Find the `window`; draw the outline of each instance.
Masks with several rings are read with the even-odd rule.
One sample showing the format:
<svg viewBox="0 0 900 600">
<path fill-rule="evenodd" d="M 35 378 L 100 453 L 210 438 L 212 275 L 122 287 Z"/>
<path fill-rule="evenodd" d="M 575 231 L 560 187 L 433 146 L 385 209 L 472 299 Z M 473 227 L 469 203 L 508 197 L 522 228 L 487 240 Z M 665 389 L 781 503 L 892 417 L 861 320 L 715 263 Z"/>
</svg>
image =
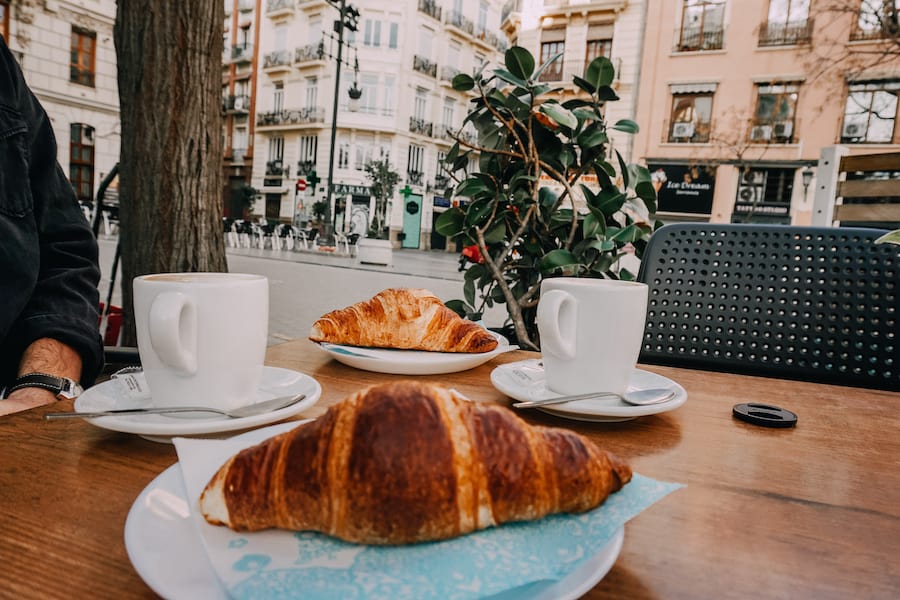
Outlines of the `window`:
<svg viewBox="0 0 900 600">
<path fill-rule="evenodd" d="M 798 84 L 766 84 L 757 86 L 757 102 L 753 120 L 751 125 L 749 138 L 751 142 L 768 143 L 792 143 L 793 137 L 795 114 L 799 88 Z"/>
<path fill-rule="evenodd" d="M 476 35 L 482 36 L 487 32 L 488 9 L 488 3 L 484 0 L 480 0 L 479 5 L 478 16 L 476 30 Z"/>
<path fill-rule="evenodd" d="M 381 32 L 381 21 L 369 19 L 366 19 L 364 25 L 364 37 L 363 42 L 365 46 L 379 47 L 381 42 L 380 40 Z"/>
<path fill-rule="evenodd" d="M 373 74 L 362 74 L 360 79 L 361 83 L 360 86 L 362 93 L 359 110 L 360 112 L 368 114 L 376 114 L 377 108 L 378 76 Z"/>
<path fill-rule="evenodd" d="M 317 147 L 318 137 L 314 135 L 300 136 L 298 150 L 298 163 L 303 164 L 301 168 L 298 164 L 298 170 L 302 173 L 307 173 L 315 167 L 317 156 Z"/>
<path fill-rule="evenodd" d="M 347 169 L 349 165 L 350 145 L 346 137 L 342 137 L 338 144 L 338 168 L 343 169 Z"/>
<path fill-rule="evenodd" d="M 411 174 L 414 173 L 421 174 L 423 170 L 424 153 L 425 147 L 414 144 L 410 144 L 408 154 L 407 174 Z"/>
<path fill-rule="evenodd" d="M 861 0 L 858 15 L 857 24 L 851 35 L 851 40 L 868 40 L 895 37 L 900 34 L 900 24 L 898 24 L 898 13 L 900 13 L 900 0 Z"/>
<path fill-rule="evenodd" d="M 389 38 L 388 47 L 391 49 L 398 49 L 399 24 L 396 22 L 391 22 L 389 30 Z"/>
<path fill-rule="evenodd" d="M 683 0 L 683 15 L 677 50 L 682 51 L 715 50 L 723 49 L 724 17 L 725 0 Z"/>
<path fill-rule="evenodd" d="M 417 87 L 414 102 L 414 107 L 413 114 L 414 118 L 421 120 L 425 120 L 427 105 L 427 90 Z"/>
<path fill-rule="evenodd" d="M 711 126 L 711 113 L 713 94 L 706 92 L 702 93 L 673 93 L 673 100 L 670 124 L 667 141 L 675 143 L 704 143 L 709 142 Z"/>
<path fill-rule="evenodd" d="M 544 30 L 542 34 L 540 63 L 543 64 L 558 54 L 565 51 L 565 29 L 561 29 Z M 540 76 L 540 81 L 559 81 L 563 80 L 563 58 L 559 57 L 542 72 Z"/>
<path fill-rule="evenodd" d="M 0 35 L 2 35 L 5 40 L 9 40 L 9 4 L 8 0 L 0 0 Z"/>
<path fill-rule="evenodd" d="M 273 99 L 273 112 L 279 113 L 283 111 L 284 105 L 284 86 L 283 82 L 275 82 L 274 86 Z"/>
<path fill-rule="evenodd" d="M 246 127 L 235 127 L 233 134 L 233 160 L 242 160 L 242 155 L 240 159 L 235 154 L 243 154 L 246 150 L 248 146 L 247 142 L 248 140 L 248 131 Z"/>
<path fill-rule="evenodd" d="M 368 135 L 358 135 L 355 141 L 355 155 L 354 168 L 359 171 L 363 171 L 367 163 L 372 160 L 374 147 L 374 136 Z"/>
<path fill-rule="evenodd" d="M 318 81 L 316 77 L 308 77 L 306 80 L 306 108 L 309 110 L 314 110 L 317 106 Z"/>
<path fill-rule="evenodd" d="M 268 154 L 268 158 L 269 162 L 283 162 L 284 140 L 283 136 L 274 136 L 269 139 Z"/>
<path fill-rule="evenodd" d="M 73 26 L 71 36 L 70 69 L 70 81 L 80 84 L 93 87 L 95 83 L 95 68 L 96 34 L 97 33 Z"/>
<path fill-rule="evenodd" d="M 761 27 L 759 45 L 764 46 L 789 45 L 810 42 L 811 30 L 809 19 L 809 0 L 770 0 L 767 22 Z"/>
<path fill-rule="evenodd" d="M 849 86 L 841 137 L 841 143 L 891 143 L 896 135 L 896 128 L 898 101 L 898 94 L 900 94 L 900 80 L 854 83 Z"/>
<path fill-rule="evenodd" d="M 771 168 L 769 169 L 747 169 L 742 172 L 738 183 L 736 200 L 731 221 L 735 223 L 763 223 L 790 224 L 790 210 L 795 172 L 794 168 Z"/>
<path fill-rule="evenodd" d="M 88 125 L 73 122 L 70 126 L 70 157 L 69 178 L 77 196 L 80 201 L 92 202 L 93 197 L 94 151 L 94 128 Z"/>
<path fill-rule="evenodd" d="M 611 57 L 613 25 L 590 25 L 588 29 L 588 36 L 586 46 L 584 70 L 586 70 L 591 61 L 598 57 L 602 56 L 607 58 Z"/>
<path fill-rule="evenodd" d="M 451 97 L 445 97 L 442 115 L 442 124 L 446 130 L 450 131 L 453 128 L 455 119 L 455 108 L 456 100 Z"/>
<path fill-rule="evenodd" d="M 393 116 L 395 109 L 395 95 L 396 81 L 394 76 L 390 75 L 386 75 L 384 79 L 383 88 L 383 96 L 384 102 L 382 108 L 382 114 L 385 116 Z"/>
</svg>

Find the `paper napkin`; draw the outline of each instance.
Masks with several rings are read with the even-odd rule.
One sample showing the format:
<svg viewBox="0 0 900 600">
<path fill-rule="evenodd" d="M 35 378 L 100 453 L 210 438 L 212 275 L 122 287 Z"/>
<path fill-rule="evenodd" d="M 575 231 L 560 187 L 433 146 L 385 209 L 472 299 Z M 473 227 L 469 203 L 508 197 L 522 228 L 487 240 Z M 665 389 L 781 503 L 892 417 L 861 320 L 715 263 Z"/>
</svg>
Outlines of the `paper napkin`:
<svg viewBox="0 0 900 600">
<path fill-rule="evenodd" d="M 519 597 L 540 587 L 537 582 L 560 581 L 601 551 L 626 522 L 682 485 L 657 481 L 635 474 L 633 480 L 594 511 L 578 515 L 555 515 L 536 522 L 509 524 L 441 542 L 389 547 L 354 545 L 317 533 L 274 530 L 244 534 L 206 523 L 198 509 L 199 494 L 222 463 L 238 451 L 269 436 L 260 435 L 228 440 L 174 439 L 191 510 L 215 572 L 233 597 L 241 599 L 301 597 L 305 599 L 341 598 L 428 599 L 468 599 L 494 596 Z M 297 424 L 284 424 L 268 428 L 274 435 Z"/>
</svg>

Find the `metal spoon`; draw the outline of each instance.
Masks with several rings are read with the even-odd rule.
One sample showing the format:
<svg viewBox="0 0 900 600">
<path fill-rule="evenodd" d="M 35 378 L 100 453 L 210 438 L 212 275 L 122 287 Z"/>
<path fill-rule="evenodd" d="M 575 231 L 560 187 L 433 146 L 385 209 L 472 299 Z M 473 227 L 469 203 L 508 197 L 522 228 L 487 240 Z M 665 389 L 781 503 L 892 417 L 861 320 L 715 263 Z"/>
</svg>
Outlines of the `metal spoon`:
<svg viewBox="0 0 900 600">
<path fill-rule="evenodd" d="M 45 419 L 50 420 L 69 418 L 90 418 L 108 416 L 197 412 L 208 412 L 220 414 L 232 418 L 244 418 L 270 412 L 288 407 L 299 402 L 305 398 L 307 394 L 299 394 L 292 396 L 285 396 L 226 411 L 221 409 L 209 407 L 171 407 L 149 408 L 120 409 L 86 412 L 69 412 L 49 413 L 45 415 Z"/>
<path fill-rule="evenodd" d="M 630 391 L 623 395 L 607 392 L 600 392 L 563 396 L 541 400 L 517 402 L 512 405 L 516 408 L 527 408 L 559 404 L 577 400 L 583 400 L 606 397 L 616 397 L 628 404 L 639 406 L 651 405 L 667 401 L 676 395 L 676 390 L 669 388 L 649 388 Z"/>
</svg>

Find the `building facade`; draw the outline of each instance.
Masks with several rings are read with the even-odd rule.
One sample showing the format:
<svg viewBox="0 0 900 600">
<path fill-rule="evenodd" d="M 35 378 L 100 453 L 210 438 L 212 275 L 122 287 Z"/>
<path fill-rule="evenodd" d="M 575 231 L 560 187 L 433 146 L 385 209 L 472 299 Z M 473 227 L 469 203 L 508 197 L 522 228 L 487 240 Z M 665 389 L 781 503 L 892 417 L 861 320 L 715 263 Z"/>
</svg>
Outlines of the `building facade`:
<svg viewBox="0 0 900 600">
<path fill-rule="evenodd" d="M 435 232 L 434 222 L 452 203 L 444 194 L 448 181 L 440 165 L 465 117 L 470 96 L 453 90 L 450 83 L 456 73 L 469 72 L 486 63 L 497 63 L 507 45 L 500 31 L 500 6 L 497 0 L 455 0 L 442 4 L 434 0 L 406 0 L 388 6 L 372 0 L 359 1 L 357 31 L 344 30 L 345 44 L 340 46 L 334 24 L 339 15 L 336 6 L 324 0 L 269 0 L 261 9 L 257 84 L 255 90 L 255 124 L 252 185 L 260 192 L 253 214 L 284 222 L 307 223 L 313 216 L 313 204 L 328 200 L 327 186 L 329 170 L 333 186 L 328 211 L 337 232 L 365 234 L 374 206 L 364 168 L 367 161 L 385 158 L 400 176 L 399 188 L 389 206 L 391 237 L 397 247 L 451 250 L 446 239 Z M 335 88 L 339 48 L 341 60 L 339 86 Z M 358 98 L 350 98 L 350 89 L 362 91 Z M 331 146 L 333 125 L 336 132 L 333 152 Z"/>
<path fill-rule="evenodd" d="M 58 145 L 58 161 L 68 176 L 79 199 L 86 207 L 93 202 L 101 182 L 118 162 L 120 139 L 116 61 L 113 34 L 116 6 L 114 0 L 95 0 L 76 2 L 54 0 L 38 3 L 13 2 L 0 0 L 0 32 L 17 58 L 30 87 L 48 113 Z M 114 205 L 117 201 L 116 184 L 112 184 L 106 199 Z"/>
<path fill-rule="evenodd" d="M 858 0 L 837 3 L 827 0 L 649 0 L 636 120 L 643 126 L 636 139 L 635 157 L 649 166 L 659 193 L 659 216 L 663 221 L 761 222 L 805 225 L 811 223 L 816 164 L 824 147 L 846 144 L 852 153 L 863 154 L 900 149 L 900 133 L 897 126 L 897 98 L 900 87 L 900 51 L 878 53 L 888 46 L 883 39 L 890 35 L 888 3 Z"/>
</svg>

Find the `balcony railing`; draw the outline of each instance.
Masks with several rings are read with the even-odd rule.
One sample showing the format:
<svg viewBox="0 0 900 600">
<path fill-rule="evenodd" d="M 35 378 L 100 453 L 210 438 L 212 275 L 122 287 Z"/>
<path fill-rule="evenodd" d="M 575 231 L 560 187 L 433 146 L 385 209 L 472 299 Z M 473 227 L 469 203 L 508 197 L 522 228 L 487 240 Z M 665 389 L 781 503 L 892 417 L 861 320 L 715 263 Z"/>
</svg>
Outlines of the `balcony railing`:
<svg viewBox="0 0 900 600">
<path fill-rule="evenodd" d="M 418 72 L 428 75 L 434 78 L 437 78 L 437 64 L 424 57 L 418 55 L 414 55 L 413 60 L 413 69 Z"/>
<path fill-rule="evenodd" d="M 250 95 L 229 95 L 224 97 L 223 98 L 223 108 L 226 112 L 245 113 L 249 111 L 250 107 Z"/>
<path fill-rule="evenodd" d="M 307 107 L 303 108 L 276 111 L 262 112 L 257 114 L 257 126 L 273 126 L 291 124 L 320 123 L 324 122 L 325 110 L 321 107 Z"/>
<path fill-rule="evenodd" d="M 233 147 L 231 150 L 231 162 L 243 162 L 247 154 L 247 147 Z"/>
<path fill-rule="evenodd" d="M 232 62 L 248 62 L 252 60 L 253 52 L 253 44 L 239 44 L 231 47 L 231 58 Z"/>
<path fill-rule="evenodd" d="M 551 64 L 539 75 L 539 81 L 544 82 L 556 82 L 564 80 L 564 65 L 562 59 L 558 59 Z"/>
<path fill-rule="evenodd" d="M 451 141 L 455 141 L 454 136 L 456 133 L 456 129 L 452 125 L 442 124 L 437 125 L 437 129 L 435 137 L 439 139 Z"/>
<path fill-rule="evenodd" d="M 419 0 L 418 5 L 418 10 L 440 21 L 442 13 L 442 10 L 435 0 Z"/>
<path fill-rule="evenodd" d="M 309 44 L 295 49 L 294 60 L 295 63 L 303 63 L 312 61 L 321 60 L 324 58 L 324 46 L 320 41 L 319 43 Z"/>
<path fill-rule="evenodd" d="M 412 133 L 418 133 L 431 137 L 431 133 L 434 128 L 433 125 L 424 119 L 418 119 L 415 117 L 409 117 L 409 131 Z"/>
<path fill-rule="evenodd" d="M 813 23 L 812 19 L 803 19 L 784 23 L 763 23 L 760 30 L 759 46 L 773 46 L 805 44 L 810 42 Z"/>
<path fill-rule="evenodd" d="M 287 50 L 281 50 L 265 54 L 263 60 L 263 69 L 289 68 L 291 64 L 291 53 Z"/>
<path fill-rule="evenodd" d="M 285 166 L 282 160 L 275 160 L 266 162 L 266 168 L 265 175 L 268 176 L 275 177 L 288 176 L 289 172 L 289 167 Z"/>
<path fill-rule="evenodd" d="M 724 32 L 724 28 L 720 27 L 706 27 L 702 29 L 696 28 L 683 28 L 676 30 L 676 51 L 684 52 L 689 51 L 714 50 L 719 50 L 723 48 Z"/>
<path fill-rule="evenodd" d="M 710 140 L 710 135 L 712 128 L 712 122 L 675 121 L 671 123 L 664 121 L 663 138 L 663 143 L 708 143 Z"/>
<path fill-rule="evenodd" d="M 450 66 L 443 66 L 441 69 L 441 80 L 451 81 L 457 75 L 461 73 L 460 69 Z"/>
<path fill-rule="evenodd" d="M 407 171 L 407 182 L 412 185 L 422 186 L 423 181 L 424 177 L 424 173 L 420 171 Z"/>
<path fill-rule="evenodd" d="M 297 163 L 297 175 L 307 175 L 311 173 L 316 170 L 316 164 L 315 160 L 299 160 Z"/>
<path fill-rule="evenodd" d="M 266 12 L 267 16 L 277 16 L 276 13 L 279 14 L 283 13 L 286 14 L 292 12 L 294 7 L 294 0 L 268 0 L 266 4 Z"/>
<path fill-rule="evenodd" d="M 522 0 L 508 0 L 504 5 L 501 11 L 501 25 L 512 14 L 521 12 L 521 6 Z"/>
<path fill-rule="evenodd" d="M 871 28 L 862 29 L 857 26 L 850 32 L 850 41 L 867 41 L 887 39 L 891 39 L 896 40 L 900 32 L 897 25 L 885 20 L 881 27 L 876 26 Z"/>
<path fill-rule="evenodd" d="M 452 11 L 446 16 L 445 23 L 453 26 L 471 35 L 474 31 L 474 23 L 463 15 L 460 11 Z"/>
</svg>

